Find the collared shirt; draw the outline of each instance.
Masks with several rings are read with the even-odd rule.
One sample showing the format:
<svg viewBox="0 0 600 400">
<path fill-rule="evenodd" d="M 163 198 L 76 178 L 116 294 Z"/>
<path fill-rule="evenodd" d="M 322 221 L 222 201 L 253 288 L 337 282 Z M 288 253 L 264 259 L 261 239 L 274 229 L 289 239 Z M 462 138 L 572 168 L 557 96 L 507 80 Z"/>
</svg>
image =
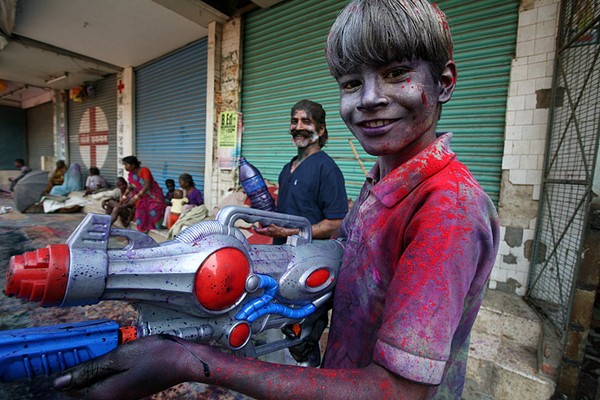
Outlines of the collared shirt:
<svg viewBox="0 0 600 400">
<path fill-rule="evenodd" d="M 291 167 L 295 157 L 283 168 L 279 176 L 279 186 L 276 211 L 293 215 L 304 216 L 313 224 L 318 223 L 325 219 L 342 219 L 348 211 L 348 201 L 342 172 L 332 158 L 323 151 L 318 151 L 302 161 L 292 173 Z"/>
<path fill-rule="evenodd" d="M 451 132 L 440 137 L 426 149 L 381 179 L 378 164 L 374 166 L 357 202 L 343 221 L 342 230 L 347 239 L 346 248 L 336 287 L 332 321 L 324 363 L 325 368 L 361 368 L 373 362 L 406 379 L 437 386 L 434 398 L 460 398 L 464 383 L 469 335 L 480 305 L 498 248 L 499 224 L 494 205 L 467 169 L 449 148 Z"/>
</svg>

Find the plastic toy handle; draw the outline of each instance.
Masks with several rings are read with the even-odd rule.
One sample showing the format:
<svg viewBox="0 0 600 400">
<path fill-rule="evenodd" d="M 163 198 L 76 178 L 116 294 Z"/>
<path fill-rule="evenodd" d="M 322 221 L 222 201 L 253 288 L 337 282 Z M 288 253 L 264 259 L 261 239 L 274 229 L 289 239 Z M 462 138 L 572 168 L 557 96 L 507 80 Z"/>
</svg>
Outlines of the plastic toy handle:
<svg viewBox="0 0 600 400">
<path fill-rule="evenodd" d="M 300 229 L 300 236 L 310 241 L 312 240 L 312 226 L 309 220 L 304 217 L 245 207 L 233 206 L 227 206 L 220 210 L 216 217 L 219 222 L 227 226 L 233 226 L 239 218 L 249 223 L 253 223 L 257 222 L 264 226 L 272 224 L 288 228 L 296 228 Z"/>
<path fill-rule="evenodd" d="M 74 366 L 107 353 L 117 347 L 119 343 L 119 326 L 116 322 L 109 320 L 97 320 L 87 322 L 71 323 L 49 326 L 19 329 L 0 332 L 0 382 L 6 382 L 25 378 L 31 379 L 38 376 L 47 376 L 64 371 Z"/>
</svg>

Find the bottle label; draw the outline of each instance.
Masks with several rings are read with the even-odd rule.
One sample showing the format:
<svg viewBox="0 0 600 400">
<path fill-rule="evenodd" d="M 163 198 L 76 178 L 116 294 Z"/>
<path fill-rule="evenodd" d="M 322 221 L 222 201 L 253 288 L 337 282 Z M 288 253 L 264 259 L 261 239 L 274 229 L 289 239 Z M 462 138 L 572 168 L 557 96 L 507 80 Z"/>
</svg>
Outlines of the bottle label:
<svg viewBox="0 0 600 400">
<path fill-rule="evenodd" d="M 247 195 L 251 195 L 250 194 L 260 190 L 264 190 L 266 187 L 266 185 L 261 175 L 257 175 L 255 176 L 242 182 L 244 189 L 245 190 Z"/>
</svg>

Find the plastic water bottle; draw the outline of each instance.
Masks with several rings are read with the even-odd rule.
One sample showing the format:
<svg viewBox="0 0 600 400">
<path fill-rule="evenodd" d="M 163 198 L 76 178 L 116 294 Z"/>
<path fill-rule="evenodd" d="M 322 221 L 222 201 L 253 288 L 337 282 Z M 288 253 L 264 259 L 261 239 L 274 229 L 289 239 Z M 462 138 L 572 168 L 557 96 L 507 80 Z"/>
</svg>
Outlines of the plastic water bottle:
<svg viewBox="0 0 600 400">
<path fill-rule="evenodd" d="M 251 203 L 252 208 L 268 211 L 275 211 L 275 206 L 274 201 L 269 192 L 265 182 L 259 170 L 251 164 L 243 157 L 241 156 L 239 170 L 240 181 Z"/>
</svg>

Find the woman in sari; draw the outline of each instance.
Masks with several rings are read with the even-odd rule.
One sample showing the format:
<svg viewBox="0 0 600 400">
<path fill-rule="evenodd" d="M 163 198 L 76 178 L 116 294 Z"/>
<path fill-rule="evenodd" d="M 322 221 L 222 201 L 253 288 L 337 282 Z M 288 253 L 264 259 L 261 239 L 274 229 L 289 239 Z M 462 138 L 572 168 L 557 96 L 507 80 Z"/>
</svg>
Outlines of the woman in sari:
<svg viewBox="0 0 600 400">
<path fill-rule="evenodd" d="M 64 175 L 64 180 L 63 184 L 54 186 L 51 189 L 49 194 L 56 196 L 68 196 L 69 193 L 77 191 L 80 191 L 84 189 L 84 181 L 80 165 L 76 163 L 72 163 L 69 167 L 67 171 Z"/>
<path fill-rule="evenodd" d="M 125 170 L 129 172 L 128 180 L 129 184 L 128 193 L 134 194 L 131 200 L 135 202 L 135 223 L 138 231 L 143 232 L 147 232 L 152 229 L 160 229 L 165 208 L 165 202 L 163 193 L 157 182 L 154 179 L 149 169 L 141 166 L 139 160 L 134 156 L 128 156 L 122 159 Z"/>
</svg>

